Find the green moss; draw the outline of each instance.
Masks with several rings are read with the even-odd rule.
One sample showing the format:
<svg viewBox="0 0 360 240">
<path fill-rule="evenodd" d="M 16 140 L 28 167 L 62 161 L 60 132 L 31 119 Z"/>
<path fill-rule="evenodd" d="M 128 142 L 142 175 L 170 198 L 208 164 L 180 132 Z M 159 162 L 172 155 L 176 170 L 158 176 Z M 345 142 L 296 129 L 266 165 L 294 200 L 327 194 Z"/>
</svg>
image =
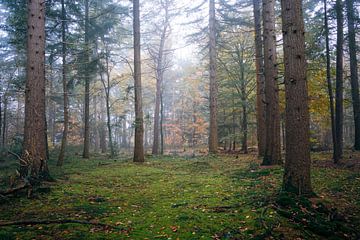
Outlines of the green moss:
<svg viewBox="0 0 360 240">
<path fill-rule="evenodd" d="M 53 237 L 59 239 L 209 239 L 216 237 L 222 239 L 266 239 L 271 235 L 291 239 L 295 236 L 312 239 L 322 239 L 330 231 L 353 232 L 354 226 L 326 221 L 330 213 L 327 205 L 335 203 L 328 196 L 314 207 L 312 202 L 305 198 L 300 198 L 278 191 L 281 187 L 283 169 L 279 167 L 271 168 L 261 168 L 256 157 L 251 155 L 227 156 L 210 156 L 186 158 L 169 156 L 150 156 L 143 165 L 132 164 L 128 156 L 119 157 L 114 160 L 102 155 L 94 155 L 91 160 L 80 159 L 76 148 L 71 148 L 64 166 L 60 168 L 55 167 L 55 156 L 50 162 L 51 175 L 58 181 L 51 184 L 51 190 L 36 194 L 35 200 L 15 197 L 0 205 L 0 220 L 39 219 L 69 219 L 90 220 L 120 226 L 124 231 L 99 228 L 94 226 L 74 224 L 31 226 L 0 228 L 0 239 L 34 239 L 42 235 L 44 239 Z M 344 199 L 348 199 L 354 211 L 359 211 L 359 178 L 354 173 L 329 169 L 313 169 L 314 188 L 319 196 L 334 194 L 334 188 Z M 360 221 L 355 217 L 354 224 Z M 334 230 L 337 225 L 340 230 Z"/>
</svg>

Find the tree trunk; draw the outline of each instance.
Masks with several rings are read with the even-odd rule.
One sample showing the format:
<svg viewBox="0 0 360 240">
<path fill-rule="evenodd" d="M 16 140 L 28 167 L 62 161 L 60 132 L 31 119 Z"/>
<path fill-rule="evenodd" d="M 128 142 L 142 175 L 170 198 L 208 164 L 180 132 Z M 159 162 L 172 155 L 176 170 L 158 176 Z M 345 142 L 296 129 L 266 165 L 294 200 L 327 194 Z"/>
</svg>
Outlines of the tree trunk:
<svg viewBox="0 0 360 240">
<path fill-rule="evenodd" d="M 161 100 L 162 84 L 164 76 L 164 53 L 165 43 L 168 36 L 167 36 L 169 24 L 169 15 L 168 8 L 169 3 L 170 2 L 166 1 L 163 3 L 163 7 L 165 11 L 165 17 L 160 39 L 159 49 L 156 56 L 157 57 L 156 62 L 156 100 L 155 104 L 154 127 L 154 136 L 153 143 L 152 154 L 158 154 L 159 152 L 159 139 L 160 129 L 158 128 L 161 128 L 160 123 L 160 105 Z"/>
<path fill-rule="evenodd" d="M 351 76 L 350 80 L 351 86 L 351 91 L 353 107 L 354 124 L 355 128 L 355 134 L 354 149 L 360 151 L 360 107 L 359 86 L 358 73 L 357 62 L 358 64 L 357 57 L 356 35 L 355 26 L 355 19 L 354 0 L 346 0 L 348 25 L 349 41 L 350 64 Z"/>
<path fill-rule="evenodd" d="M 25 94 L 25 119 L 24 138 L 22 159 L 24 159 L 28 164 L 21 163 L 20 174 L 24 177 L 30 175 L 36 178 L 49 178 L 49 173 L 46 152 L 46 146 L 45 99 L 45 2 L 42 0 L 28 0 L 28 18 L 27 22 L 29 26 L 27 36 L 27 71 Z"/>
<path fill-rule="evenodd" d="M 282 24 L 284 44 L 285 80 L 286 109 L 285 113 L 286 129 L 286 152 L 285 169 L 283 185 L 285 190 L 301 195 L 311 194 L 312 190 L 310 176 L 310 167 L 311 163 L 310 156 L 309 115 L 308 104 L 307 81 L 307 71 L 305 55 L 305 36 L 304 23 L 302 9 L 302 0 L 281 0 L 282 16 Z"/>
<path fill-rule="evenodd" d="M 101 99 L 100 103 L 101 107 L 100 116 L 99 133 L 100 139 L 100 145 L 101 153 L 103 153 L 103 154 L 107 152 L 106 135 L 106 129 L 105 110 L 103 109 L 106 109 L 104 101 L 104 97 L 102 96 L 101 95 Z"/>
<path fill-rule="evenodd" d="M 110 90 L 111 88 L 109 63 L 109 57 L 110 53 L 108 49 L 107 48 L 106 59 L 106 75 L 107 77 L 106 82 L 107 80 L 107 86 L 104 83 L 106 101 L 107 120 L 108 135 L 109 139 L 110 151 L 110 155 L 112 159 L 115 155 L 115 152 L 113 143 L 112 132 L 111 123 L 110 104 Z M 105 83 L 104 81 L 102 82 Z"/>
<path fill-rule="evenodd" d="M 62 30 L 62 74 L 63 96 L 63 104 L 64 116 L 63 130 L 61 146 L 59 155 L 57 163 L 57 166 L 61 166 L 63 165 L 66 149 L 67 142 L 68 126 L 69 121 L 68 106 L 67 78 L 66 77 L 67 72 L 66 69 L 66 55 L 67 51 L 66 40 L 66 19 L 65 0 L 61 0 L 62 12 L 62 22 L 61 26 Z"/>
<path fill-rule="evenodd" d="M 140 50 L 141 46 L 140 31 L 140 11 L 139 0 L 133 0 L 133 15 L 134 47 L 134 78 L 135 100 L 135 140 L 134 153 L 133 162 L 144 162 L 144 153 L 143 138 L 144 130 L 143 121 L 142 98 L 141 75 L 141 61 Z"/>
<path fill-rule="evenodd" d="M 248 152 L 247 135 L 248 137 L 248 121 L 247 110 L 246 93 L 246 89 L 245 80 L 243 75 L 244 71 L 244 69 L 242 69 L 242 76 L 243 80 L 241 84 L 242 102 L 242 124 L 243 137 L 242 142 L 242 149 L 245 154 L 249 153 Z"/>
<path fill-rule="evenodd" d="M 156 82 L 156 96 L 155 105 L 154 122 L 153 139 L 152 154 L 156 155 L 159 154 L 159 140 L 160 130 L 159 132 L 160 124 L 160 100 L 161 96 L 160 95 L 161 87 L 160 80 L 157 79 Z"/>
<path fill-rule="evenodd" d="M 84 70 L 85 86 L 84 112 L 84 139 L 83 154 L 83 158 L 88 158 L 90 157 L 89 153 L 90 143 L 90 108 L 89 110 L 90 104 L 90 78 L 89 71 L 90 55 L 89 34 L 89 0 L 85 0 L 85 58 L 84 56 L 86 69 Z"/>
<path fill-rule="evenodd" d="M 255 59 L 256 71 L 257 93 L 256 106 L 257 128 L 257 132 L 258 150 L 259 156 L 264 156 L 265 152 L 266 145 L 265 110 L 265 85 L 264 72 L 263 74 L 264 69 L 263 48 L 262 36 L 261 29 L 262 31 L 261 18 L 261 0 L 253 0 L 254 17 L 255 25 Z"/>
<path fill-rule="evenodd" d="M 329 98 L 329 106 L 330 112 L 331 124 L 332 138 L 334 155 L 332 156 L 335 156 L 336 142 L 336 131 L 335 122 L 334 105 L 333 90 L 331 78 L 331 64 L 330 53 L 329 32 L 328 18 L 327 7 L 327 0 L 324 0 L 324 18 L 325 30 L 326 50 L 326 62 L 327 82 Z"/>
<path fill-rule="evenodd" d="M 159 73 L 157 73 L 156 86 L 156 94 L 155 107 L 154 120 L 153 139 L 152 154 L 156 155 L 159 154 L 159 141 L 160 129 L 159 131 L 160 125 L 160 109 L 161 87 L 161 83 L 159 77 Z"/>
<path fill-rule="evenodd" d="M 50 139 L 52 146 L 55 146 L 55 134 L 56 128 L 55 124 L 56 118 L 55 108 L 56 108 L 55 104 L 57 104 L 53 101 L 52 101 L 51 97 L 48 97 L 47 105 L 46 105 L 49 111 L 48 115 L 49 117 L 47 121 L 47 129 L 51 130 L 50 131 Z M 52 78 L 54 66 L 53 65 L 54 61 L 53 57 L 50 57 L 49 59 L 50 71 L 51 71 L 50 76 L 47 80 L 48 81 L 49 89 L 48 94 L 51 95 L 52 95 L 54 91 L 53 80 Z"/>
<path fill-rule="evenodd" d="M 100 119 L 98 107 L 98 101 L 99 97 L 100 96 L 96 95 L 94 97 L 94 130 L 95 128 L 94 135 L 94 142 L 95 152 L 99 152 L 100 141 L 99 132 L 99 119 Z"/>
<path fill-rule="evenodd" d="M 215 3 L 215 0 L 209 0 L 209 55 L 210 65 L 209 69 L 210 77 L 210 116 L 209 139 L 209 153 L 217 154 L 218 149 L 218 137 L 217 114 L 217 104 L 218 88 L 216 76 L 216 29 Z"/>
<path fill-rule="evenodd" d="M 336 138 L 336 143 L 334 151 L 334 162 L 337 163 L 341 160 L 343 152 L 343 43 L 344 39 L 343 32 L 343 23 L 344 19 L 342 6 L 343 8 L 342 0 L 336 0 L 336 4 L 335 9 L 336 7 L 337 27 L 337 36 L 336 59 L 336 101 L 335 116 Z"/>
<path fill-rule="evenodd" d="M 2 133 L 2 132 L 1 128 L 3 119 L 2 118 L 2 97 L 0 94 L 0 137 Z M 0 148 L 3 148 L 4 146 L 3 142 L 0 140 Z M 15 126 L 18 127 L 18 126 L 19 125 Z"/>
<path fill-rule="evenodd" d="M 160 108 L 161 106 L 160 113 L 160 144 L 161 142 L 160 149 L 160 154 L 163 155 L 164 153 L 164 129 L 163 125 L 164 121 L 164 109 L 163 94 L 163 90 L 161 87 L 160 98 Z"/>
<path fill-rule="evenodd" d="M 6 92 L 4 95 L 4 102 L 3 117 L 2 134 L 2 139 L 3 147 L 6 148 L 7 148 L 7 119 L 8 103 L 8 98 Z"/>
<path fill-rule="evenodd" d="M 275 0 L 264 0 L 263 5 L 264 45 L 264 64 L 265 86 L 266 110 L 266 145 L 265 154 L 263 160 L 263 165 L 274 165 L 282 163 L 281 158 L 280 129 L 279 95 L 278 90 L 277 77 L 278 71 L 277 67 L 276 44 L 275 15 Z"/>
<path fill-rule="evenodd" d="M 232 150 L 235 151 L 236 149 L 236 124 L 235 107 L 235 103 L 234 88 L 232 91 L 232 135 L 233 133 Z"/>
<path fill-rule="evenodd" d="M 122 146 L 127 149 L 128 148 L 127 139 L 127 132 L 126 119 L 126 115 L 122 121 Z"/>
</svg>

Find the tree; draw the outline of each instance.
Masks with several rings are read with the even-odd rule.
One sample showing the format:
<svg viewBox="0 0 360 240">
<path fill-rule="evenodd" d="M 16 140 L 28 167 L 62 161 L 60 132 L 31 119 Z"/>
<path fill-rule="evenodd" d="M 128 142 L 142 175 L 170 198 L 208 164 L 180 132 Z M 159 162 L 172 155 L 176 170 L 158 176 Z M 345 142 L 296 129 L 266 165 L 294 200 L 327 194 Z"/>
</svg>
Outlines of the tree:
<svg viewBox="0 0 360 240">
<path fill-rule="evenodd" d="M 286 146 L 285 169 L 283 184 L 284 190 L 292 192 L 300 195 L 311 194 L 312 190 L 310 176 L 310 166 L 311 162 L 310 157 L 308 96 L 307 89 L 307 71 L 305 55 L 305 36 L 304 23 L 302 9 L 302 0 L 282 0 L 281 3 L 284 54 L 285 74 L 285 84 L 286 106 L 285 116 L 286 132 L 285 142 Z"/>
<path fill-rule="evenodd" d="M 89 69 L 85 69 L 84 73 L 85 87 L 84 109 L 84 139 L 83 154 L 83 158 L 89 158 L 90 140 L 90 85 L 90 80 Z M 85 37 L 85 41 L 84 60 L 86 65 L 89 66 L 90 60 L 90 50 L 89 29 L 90 25 L 89 12 L 89 0 L 85 0 Z"/>
<path fill-rule="evenodd" d="M 134 153 L 133 162 L 144 162 L 144 152 L 143 139 L 144 129 L 143 120 L 142 99 L 141 76 L 141 62 L 140 49 L 141 51 L 140 42 L 140 11 L 139 0 L 133 0 L 133 21 L 134 43 L 134 78 L 135 100 L 135 140 Z"/>
<path fill-rule="evenodd" d="M 360 151 L 360 104 L 359 89 L 357 57 L 356 35 L 355 24 L 355 19 L 354 0 L 346 0 L 347 15 L 348 29 L 349 47 L 350 61 L 350 67 L 351 75 L 350 79 L 353 110 L 354 119 L 355 127 L 355 134 L 354 149 Z"/>
<path fill-rule="evenodd" d="M 105 43 L 104 39 L 103 42 L 105 49 L 105 54 L 104 52 L 105 58 L 105 66 L 101 66 L 100 78 L 104 89 L 105 95 L 105 104 L 106 106 L 107 124 L 109 141 L 110 153 L 111 158 L 115 156 L 115 152 L 112 135 L 111 121 L 111 117 L 110 108 L 111 108 L 110 103 L 110 93 L 112 85 L 111 84 L 111 75 L 110 77 L 111 70 L 109 65 L 110 57 L 110 51 L 109 46 Z M 103 75 L 103 71 L 104 72 L 106 77 L 104 79 Z"/>
<path fill-rule="evenodd" d="M 216 28 L 215 5 L 215 0 L 209 0 L 209 58 L 210 62 L 209 66 L 210 84 L 210 116 L 209 139 L 209 153 L 217 153 L 218 149 L 218 139 L 217 116 L 217 101 L 218 89 L 216 75 Z"/>
<path fill-rule="evenodd" d="M 337 141 L 336 134 L 335 120 L 334 109 L 333 89 L 332 85 L 331 76 L 331 66 L 330 51 L 329 30 L 327 4 L 326 0 L 324 0 L 324 24 L 325 32 L 324 30 L 326 49 L 326 73 L 328 92 L 329 98 L 329 102 L 330 116 L 331 126 L 332 136 L 334 156 L 335 156 L 336 142 Z"/>
<path fill-rule="evenodd" d="M 342 6 L 343 8 L 342 0 L 336 0 L 335 11 L 336 9 L 337 29 L 337 35 L 336 58 L 336 94 L 335 117 L 336 142 L 334 152 L 334 163 L 338 163 L 342 157 L 343 151 L 343 54 L 343 44 L 344 38 L 343 33 L 343 23 L 344 19 Z"/>
<path fill-rule="evenodd" d="M 62 47 L 62 75 L 63 97 L 63 102 L 64 116 L 63 131 L 60 151 L 58 159 L 57 166 L 62 166 L 63 164 L 66 148 L 67 143 L 68 127 L 69 123 L 68 102 L 68 94 L 67 83 L 68 85 L 66 74 L 67 74 L 66 67 L 66 55 L 67 51 L 66 47 L 66 19 L 65 0 L 61 0 L 61 25 Z"/>
<path fill-rule="evenodd" d="M 263 20 L 264 62 L 265 88 L 266 114 L 266 144 L 265 153 L 263 159 L 263 165 L 270 165 L 281 164 L 281 155 L 280 132 L 280 121 L 278 84 L 277 83 L 278 71 L 277 67 L 276 44 L 275 15 L 275 0 L 263 0 Z"/>
<path fill-rule="evenodd" d="M 155 23 L 155 33 L 160 35 L 159 42 L 154 44 L 156 46 L 149 46 L 149 52 L 154 66 L 156 82 L 156 94 L 155 105 L 154 118 L 153 139 L 152 154 L 159 154 L 160 138 L 158 137 L 162 136 L 161 131 L 162 128 L 161 123 L 162 114 L 160 110 L 161 110 L 161 103 L 163 83 L 164 75 L 165 71 L 169 68 L 169 61 L 168 56 L 170 52 L 166 47 L 166 44 L 170 35 L 170 21 L 172 16 L 170 7 L 175 4 L 173 0 L 161 0 L 160 3 L 161 10 L 156 12 L 157 15 L 161 15 L 162 18 L 159 26 L 158 23 Z M 162 11 L 164 11 L 163 16 L 162 15 Z M 163 149 L 161 146 L 161 153 Z M 163 140 L 163 137 L 160 139 Z M 163 144 L 160 145 L 163 146 Z"/>
<path fill-rule="evenodd" d="M 259 156 L 263 157 L 265 153 L 266 143 L 266 135 L 265 128 L 266 130 L 265 119 L 265 109 L 266 105 L 265 104 L 265 81 L 263 72 L 264 70 L 263 49 L 262 36 L 261 29 L 262 31 L 261 18 L 261 0 L 253 0 L 254 21 L 255 29 L 255 51 L 256 53 L 255 58 L 256 68 L 257 90 L 256 108 L 257 116 L 257 130 L 258 150 Z"/>
<path fill-rule="evenodd" d="M 25 100 L 25 124 L 23 150 L 22 158 L 26 163 L 20 162 L 21 166 L 20 173 L 23 177 L 29 175 L 36 178 L 49 178 L 46 149 L 46 135 L 45 104 L 45 2 L 41 0 L 33 0 L 28 2 L 28 17 L 27 22 L 28 26 L 27 37 L 27 56 Z"/>
</svg>

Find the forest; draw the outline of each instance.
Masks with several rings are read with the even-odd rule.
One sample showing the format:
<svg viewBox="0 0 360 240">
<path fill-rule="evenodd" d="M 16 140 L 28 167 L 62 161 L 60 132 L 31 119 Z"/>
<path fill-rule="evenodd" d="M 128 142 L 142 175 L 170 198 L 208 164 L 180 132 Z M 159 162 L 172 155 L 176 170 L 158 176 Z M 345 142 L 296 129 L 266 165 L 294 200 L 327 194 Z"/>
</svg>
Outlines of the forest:
<svg viewBox="0 0 360 240">
<path fill-rule="evenodd" d="M 360 40 L 360 0 L 87 0 L 0 0 L 0 240 L 90 239 L 165 239 L 169 240 L 306 239 L 360 239 L 360 103 L 359 72 Z"/>
</svg>

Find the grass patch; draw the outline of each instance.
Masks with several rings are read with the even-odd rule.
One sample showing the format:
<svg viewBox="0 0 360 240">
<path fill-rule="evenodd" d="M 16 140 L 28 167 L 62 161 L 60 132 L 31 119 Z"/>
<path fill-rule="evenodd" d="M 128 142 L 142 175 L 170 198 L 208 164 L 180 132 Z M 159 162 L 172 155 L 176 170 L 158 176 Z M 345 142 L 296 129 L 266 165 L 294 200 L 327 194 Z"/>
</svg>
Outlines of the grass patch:
<svg viewBox="0 0 360 240">
<path fill-rule="evenodd" d="M 69 153 L 63 168 L 55 168 L 54 161 L 50 162 L 51 173 L 58 181 L 51 186 L 51 192 L 38 194 L 35 199 L 15 198 L 0 205 L 0 221 L 39 219 L 71 219 L 95 221 L 121 227 L 122 231 L 75 224 L 13 227 L 0 228 L 0 239 L 170 239 L 265 239 L 269 238 L 288 239 L 321 239 L 333 237 L 352 239 L 356 234 L 355 229 L 359 229 L 359 210 L 360 182 L 359 173 L 344 170 L 320 168 L 314 168 L 312 173 L 314 188 L 319 197 L 315 200 L 300 199 L 280 192 L 283 171 L 281 167 L 263 168 L 259 166 L 259 161 L 255 155 L 241 155 L 237 157 L 228 155 L 204 157 L 187 158 L 168 156 L 160 157 L 150 156 L 146 163 L 141 165 L 131 163 L 130 158 L 126 156 L 109 159 L 105 156 L 96 155 L 90 160 L 80 159 L 75 150 Z M 9 167 L 6 172 L 0 171 L 4 175 L 9 172 Z"/>
</svg>

